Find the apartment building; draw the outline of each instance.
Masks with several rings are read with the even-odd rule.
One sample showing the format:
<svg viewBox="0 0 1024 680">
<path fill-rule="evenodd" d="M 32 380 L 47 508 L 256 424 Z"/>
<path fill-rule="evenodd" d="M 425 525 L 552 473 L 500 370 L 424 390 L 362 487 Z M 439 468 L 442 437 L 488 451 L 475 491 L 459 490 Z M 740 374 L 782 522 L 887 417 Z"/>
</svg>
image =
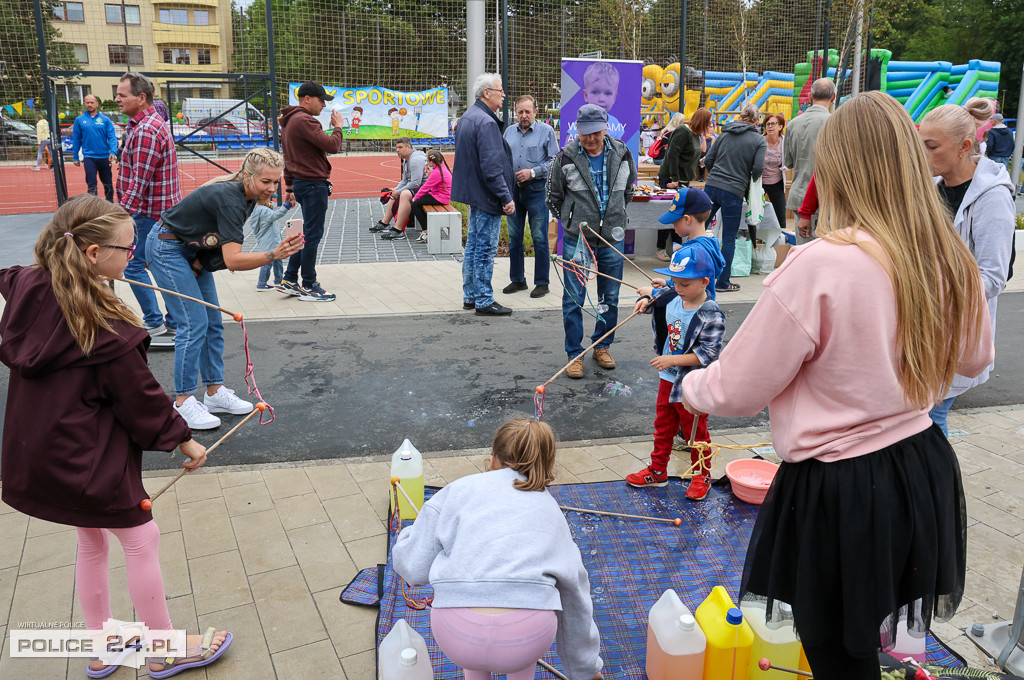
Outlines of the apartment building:
<svg viewBox="0 0 1024 680">
<path fill-rule="evenodd" d="M 52 22 L 64 41 L 73 44 L 76 58 L 84 71 L 123 71 L 132 70 L 167 74 L 154 79 L 158 97 L 173 103 L 188 97 L 216 98 L 229 96 L 226 85 L 221 82 L 192 79 L 175 74 L 231 72 L 231 0 L 128 0 L 124 2 L 105 0 L 63 0 L 55 5 Z M 78 100 L 86 94 L 93 94 L 101 100 L 113 99 L 119 78 L 113 77 L 84 77 L 76 79 L 77 87 L 58 86 L 58 97 L 62 100 Z"/>
</svg>

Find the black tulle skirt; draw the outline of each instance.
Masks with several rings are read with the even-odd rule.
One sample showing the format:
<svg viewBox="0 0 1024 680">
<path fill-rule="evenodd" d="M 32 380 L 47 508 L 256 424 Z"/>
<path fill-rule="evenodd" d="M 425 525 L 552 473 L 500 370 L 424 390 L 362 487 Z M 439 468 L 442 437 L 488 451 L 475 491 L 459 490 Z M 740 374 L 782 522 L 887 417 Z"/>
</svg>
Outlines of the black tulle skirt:
<svg viewBox="0 0 1024 680">
<path fill-rule="evenodd" d="M 782 464 L 765 500 L 753 530 L 742 581 L 741 598 L 766 601 L 769 620 L 787 617 L 790 605 L 798 634 L 808 645 L 839 639 L 852 656 L 867 656 L 894 644 L 897 619 L 906 615 L 911 631 L 927 631 L 933 616 L 944 621 L 954 614 L 964 591 L 966 544 L 966 507 L 960 470 L 954 451 L 937 425 L 869 455 L 828 463 L 815 460 Z"/>
</svg>

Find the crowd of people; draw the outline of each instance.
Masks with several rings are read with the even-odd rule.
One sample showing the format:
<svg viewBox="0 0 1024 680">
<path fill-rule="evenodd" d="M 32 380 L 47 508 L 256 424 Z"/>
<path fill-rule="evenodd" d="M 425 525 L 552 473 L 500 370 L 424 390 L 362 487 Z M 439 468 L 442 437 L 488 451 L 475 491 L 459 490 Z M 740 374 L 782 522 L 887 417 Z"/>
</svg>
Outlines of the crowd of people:
<svg viewBox="0 0 1024 680">
<path fill-rule="evenodd" d="M 835 86 L 822 79 L 811 86 L 813 105 L 791 122 L 770 115 L 762 133 L 757 107 L 745 107 L 711 144 L 712 123 L 703 112 L 675 126 L 658 179 L 676 194 L 662 221 L 681 241 L 649 288 L 641 289 L 633 311 L 651 314 L 655 343 L 651 366 L 660 376 L 650 465 L 625 480 L 636 488 L 666 486 L 673 439 L 681 428 L 708 442 L 707 415 L 752 416 L 768 405 L 775 451 L 784 460 L 761 508 L 748 549 L 740 596 L 764 601 L 769 622 L 792 616 L 815 678 L 876 680 L 878 647 L 891 647 L 900 615 L 917 632 L 953 614 L 963 594 L 967 527 L 962 475 L 946 434 L 946 416 L 956 396 L 987 379 L 993 367 L 996 300 L 1012 273 L 1014 209 L 998 131 L 987 138 L 997 157 L 981 155 L 977 134 L 985 103 L 936 107 L 918 128 L 896 100 L 874 91 L 851 98 L 833 112 Z M 139 319 L 104 282 L 123 276 L 217 304 L 214 271 L 261 269 L 261 285 L 314 302 L 332 298 L 317 282 L 315 260 L 331 188 L 328 155 L 340 148 L 342 124 L 326 136 L 315 118 L 331 98 L 317 82 L 298 88 L 299 104 L 282 109 L 284 157 L 266 148 L 249 151 L 238 171 L 181 196 L 173 143 L 145 77 L 129 72 L 118 85 L 117 103 L 130 119 L 117 180 L 117 205 L 87 194 L 67 201 L 44 229 L 35 248 L 36 265 L 0 271 L 0 292 L 8 302 L 0 324 L 0 358 L 12 370 L 3 440 L 3 502 L 32 517 L 77 527 L 76 587 L 89 630 L 111 617 L 107 557 L 111 533 L 124 547 L 132 602 L 149 629 L 172 630 L 158 559 L 159 530 L 142 501 L 141 451 L 181 449 L 187 470 L 203 465 L 206 453 L 190 432 L 220 425 L 214 413 L 247 414 L 253 407 L 225 386 L 221 314 L 171 295 L 163 315 L 151 290 L 133 287 L 143 313 Z M 395 570 L 411 583 L 433 585 L 432 631 L 441 649 L 474 680 L 496 672 L 526 679 L 554 639 L 570 679 L 600 678 L 603 665 L 586 567 L 551 494 L 557 444 L 548 425 L 519 419 L 502 425 L 494 437 L 489 471 L 457 480 L 433 496 L 393 547 Z M 463 306 L 481 316 L 506 316 L 513 311 L 494 300 L 491 279 L 502 216 L 521 247 L 528 219 L 536 248 L 547 243 L 548 215 L 562 220 L 566 261 L 599 272 L 593 359 L 612 370 L 627 211 L 638 174 L 627 146 L 608 134 L 609 112 L 594 102 L 579 107 L 575 138 L 560 149 L 529 95 L 516 99 L 517 124 L 503 131 L 496 114 L 506 96 L 499 75 L 485 72 L 474 84 L 475 101 L 457 126 L 454 173 L 439 152 L 420 152 L 401 139 L 402 182 L 392 190 L 378 230 L 397 240 L 428 205 L 454 200 L 469 206 L 469 229 L 463 266 Z M 761 179 L 779 216 L 786 167 L 795 173 L 786 206 L 799 211 L 803 244 L 764 283 L 765 291 L 726 347 L 726 319 L 715 294 L 737 289 L 728 276 L 742 203 L 751 183 Z M 565 276 L 562 317 L 569 378 L 583 378 L 585 276 Z M 152 678 L 213 663 L 230 647 L 233 634 L 214 630 L 190 638 L 186 657 L 149 661 Z M 175 338 L 173 405 L 146 365 L 147 344 L 164 335 Z M 268 203 L 282 182 L 285 202 L 302 206 L 303 232 L 274 236 L 277 214 Z M 694 447 L 687 499 L 700 502 L 710 491 L 710 468 Z M 81 133 L 87 158 L 101 161 L 110 147 L 100 122 Z M 537 249 L 532 296 L 548 293 L 547 252 Z M 506 294 L 527 290 L 523 252 L 517 249 Z M 256 214 L 262 252 L 243 253 L 244 225 Z M 87 664 L 89 678 L 107 677 L 118 667 L 98 659 Z M 721 242 L 706 233 L 715 213 L 721 213 Z M 707 191 L 690 187 L 703 160 Z"/>
</svg>

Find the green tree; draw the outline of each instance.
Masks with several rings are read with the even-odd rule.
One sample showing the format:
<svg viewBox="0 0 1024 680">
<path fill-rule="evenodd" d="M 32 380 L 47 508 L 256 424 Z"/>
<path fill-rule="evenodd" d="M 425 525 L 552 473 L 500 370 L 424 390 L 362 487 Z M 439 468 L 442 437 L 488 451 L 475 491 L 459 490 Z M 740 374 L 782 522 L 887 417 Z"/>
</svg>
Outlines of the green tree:
<svg viewBox="0 0 1024 680">
<path fill-rule="evenodd" d="M 0 44 L 0 107 L 33 98 L 42 101 L 43 89 L 33 1 L 29 0 L 4 0 L 0 5 L 0 26 L 4 27 L 4 34 Z M 42 0 L 44 31 L 47 47 L 48 66 L 52 69 L 71 69 L 77 66 L 72 46 L 60 40 L 60 34 L 49 19 L 53 14 L 54 0 Z"/>
</svg>

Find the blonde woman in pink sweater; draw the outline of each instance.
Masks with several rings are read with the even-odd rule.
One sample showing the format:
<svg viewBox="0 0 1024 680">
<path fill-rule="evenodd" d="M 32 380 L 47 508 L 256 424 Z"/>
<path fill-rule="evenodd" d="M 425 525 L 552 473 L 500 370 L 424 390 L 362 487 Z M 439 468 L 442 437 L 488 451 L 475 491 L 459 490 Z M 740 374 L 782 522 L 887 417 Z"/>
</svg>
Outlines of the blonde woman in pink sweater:
<svg viewBox="0 0 1024 680">
<path fill-rule="evenodd" d="M 426 214 L 423 206 L 430 205 L 447 205 L 451 199 L 451 172 L 444 157 L 440 151 L 432 149 L 427 152 L 427 169 L 428 177 L 413 198 L 411 205 L 411 214 L 421 230 L 416 243 L 425 244 L 427 235 Z"/>
<path fill-rule="evenodd" d="M 834 113 L 818 136 L 815 158 L 816 183 L 821 204 L 818 240 L 794 250 L 780 268 L 767 278 L 759 301 L 715 364 L 687 375 L 683 382 L 684 405 L 693 412 L 735 417 L 754 415 L 768 404 L 775 450 L 784 461 L 761 509 L 748 550 L 741 591 L 744 598 L 766 600 L 768 620 L 780 618 L 779 602 L 788 603 L 815 679 L 878 680 L 877 648 L 892 648 L 898 616 L 907 613 L 910 630 L 924 633 L 933 615 L 942 620 L 953 615 L 963 594 L 966 544 L 965 500 L 955 452 L 927 412 L 944 396 L 956 373 L 975 377 L 993 361 L 994 349 L 983 285 L 970 252 L 957 235 L 934 186 L 923 148 L 910 117 L 896 101 L 884 93 L 871 92 L 852 98 Z"/>
</svg>

